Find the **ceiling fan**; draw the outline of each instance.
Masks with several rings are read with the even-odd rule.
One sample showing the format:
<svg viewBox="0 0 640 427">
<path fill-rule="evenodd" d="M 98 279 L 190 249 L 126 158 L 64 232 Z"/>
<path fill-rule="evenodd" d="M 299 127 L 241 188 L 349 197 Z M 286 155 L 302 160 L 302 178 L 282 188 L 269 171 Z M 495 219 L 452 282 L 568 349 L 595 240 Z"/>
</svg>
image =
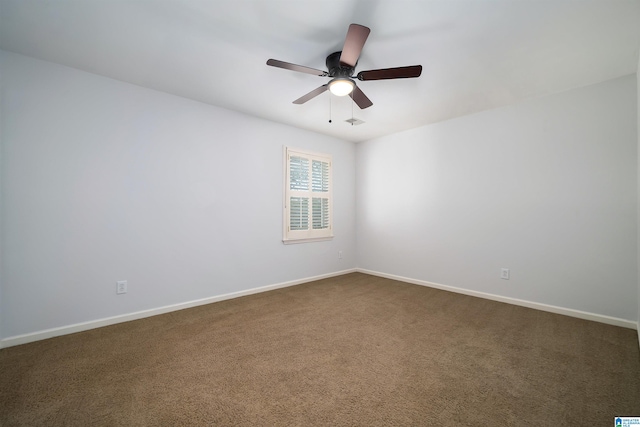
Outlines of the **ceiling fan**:
<svg viewBox="0 0 640 427">
<path fill-rule="evenodd" d="M 328 71 L 324 71 L 273 59 L 267 60 L 267 65 L 290 70 L 319 76 L 332 78 L 328 83 L 321 86 L 294 101 L 293 104 L 302 104 L 328 90 L 338 96 L 349 95 L 362 110 L 374 104 L 370 100 L 358 87 L 353 79 L 355 77 L 361 81 L 420 77 L 423 66 L 419 65 L 362 71 L 354 76 L 354 71 L 363 47 L 370 32 L 370 28 L 357 24 L 350 24 L 342 51 L 332 53 L 326 59 L 326 64 Z"/>
</svg>

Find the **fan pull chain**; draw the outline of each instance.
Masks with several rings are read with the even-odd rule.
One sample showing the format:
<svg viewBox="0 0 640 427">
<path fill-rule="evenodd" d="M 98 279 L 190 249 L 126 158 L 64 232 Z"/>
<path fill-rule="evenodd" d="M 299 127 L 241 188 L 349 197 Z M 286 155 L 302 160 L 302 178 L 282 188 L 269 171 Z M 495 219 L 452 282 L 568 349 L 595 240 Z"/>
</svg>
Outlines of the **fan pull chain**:
<svg viewBox="0 0 640 427">
<path fill-rule="evenodd" d="M 354 124 L 354 113 L 353 115 L 354 108 L 353 106 L 355 102 L 355 99 L 354 101 L 352 97 L 352 106 L 351 104 L 352 108 L 350 109 L 352 109 L 351 126 L 355 125 Z"/>
<path fill-rule="evenodd" d="M 332 123 L 332 119 L 331 115 L 332 117 L 331 108 L 331 94 L 329 94 L 329 123 Z"/>
</svg>

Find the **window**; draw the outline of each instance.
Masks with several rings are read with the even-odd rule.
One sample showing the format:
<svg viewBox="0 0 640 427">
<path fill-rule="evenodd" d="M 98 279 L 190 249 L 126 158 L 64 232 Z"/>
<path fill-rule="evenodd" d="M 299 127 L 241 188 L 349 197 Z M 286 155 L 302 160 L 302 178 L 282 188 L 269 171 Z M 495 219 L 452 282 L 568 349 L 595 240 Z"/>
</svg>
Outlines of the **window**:
<svg viewBox="0 0 640 427">
<path fill-rule="evenodd" d="M 333 235 L 332 224 L 332 163 L 331 156 L 324 154 L 312 153 L 285 147 L 285 186 L 283 243 L 298 243 L 331 239 Z"/>
</svg>

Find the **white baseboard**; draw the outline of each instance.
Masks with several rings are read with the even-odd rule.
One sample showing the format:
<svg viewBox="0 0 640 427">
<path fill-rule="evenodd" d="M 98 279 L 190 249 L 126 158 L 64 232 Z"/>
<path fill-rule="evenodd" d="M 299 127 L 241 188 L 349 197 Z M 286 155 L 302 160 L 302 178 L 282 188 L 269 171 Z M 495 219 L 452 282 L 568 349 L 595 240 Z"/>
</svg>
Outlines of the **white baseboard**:
<svg viewBox="0 0 640 427">
<path fill-rule="evenodd" d="M 416 279 L 359 268 L 355 268 L 271 285 L 185 302 L 137 312 L 69 325 L 11 337 L 0 340 L 0 349 L 27 343 L 125 322 L 221 301 L 296 285 L 355 272 L 359 272 L 385 278 L 481 298 L 502 302 L 525 307 L 613 325 L 638 330 L 639 339 L 640 343 L 640 330 L 637 322 L 603 315 L 507 297 L 440 284 Z"/>
<path fill-rule="evenodd" d="M 279 283 L 221 295 L 185 302 L 137 312 L 69 325 L 11 337 L 0 340 L 0 348 L 4 348 L 83 331 L 129 321 L 141 319 L 157 315 L 203 305 L 221 301 L 296 285 L 355 272 L 357 269 L 349 269 L 336 272 Z"/>
<path fill-rule="evenodd" d="M 539 303 L 508 297 L 460 288 L 396 275 L 378 272 L 360 268 L 356 268 L 358 272 L 404 282 L 462 294 L 506 303 L 558 314 L 579 318 L 622 327 L 632 329 L 638 329 L 638 322 L 597 314 L 566 308 Z"/>
</svg>

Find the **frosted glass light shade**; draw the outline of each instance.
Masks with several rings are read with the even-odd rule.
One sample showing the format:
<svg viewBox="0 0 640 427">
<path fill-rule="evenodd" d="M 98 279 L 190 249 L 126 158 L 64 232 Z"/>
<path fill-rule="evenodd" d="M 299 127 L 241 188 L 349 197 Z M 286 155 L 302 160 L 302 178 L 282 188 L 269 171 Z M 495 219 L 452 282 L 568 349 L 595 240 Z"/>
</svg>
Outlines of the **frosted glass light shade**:
<svg viewBox="0 0 640 427">
<path fill-rule="evenodd" d="M 345 96 L 349 94 L 353 91 L 355 85 L 350 79 L 346 79 L 339 78 L 341 79 L 336 79 L 332 80 L 329 84 L 329 89 L 334 95 L 339 96 Z"/>
</svg>

